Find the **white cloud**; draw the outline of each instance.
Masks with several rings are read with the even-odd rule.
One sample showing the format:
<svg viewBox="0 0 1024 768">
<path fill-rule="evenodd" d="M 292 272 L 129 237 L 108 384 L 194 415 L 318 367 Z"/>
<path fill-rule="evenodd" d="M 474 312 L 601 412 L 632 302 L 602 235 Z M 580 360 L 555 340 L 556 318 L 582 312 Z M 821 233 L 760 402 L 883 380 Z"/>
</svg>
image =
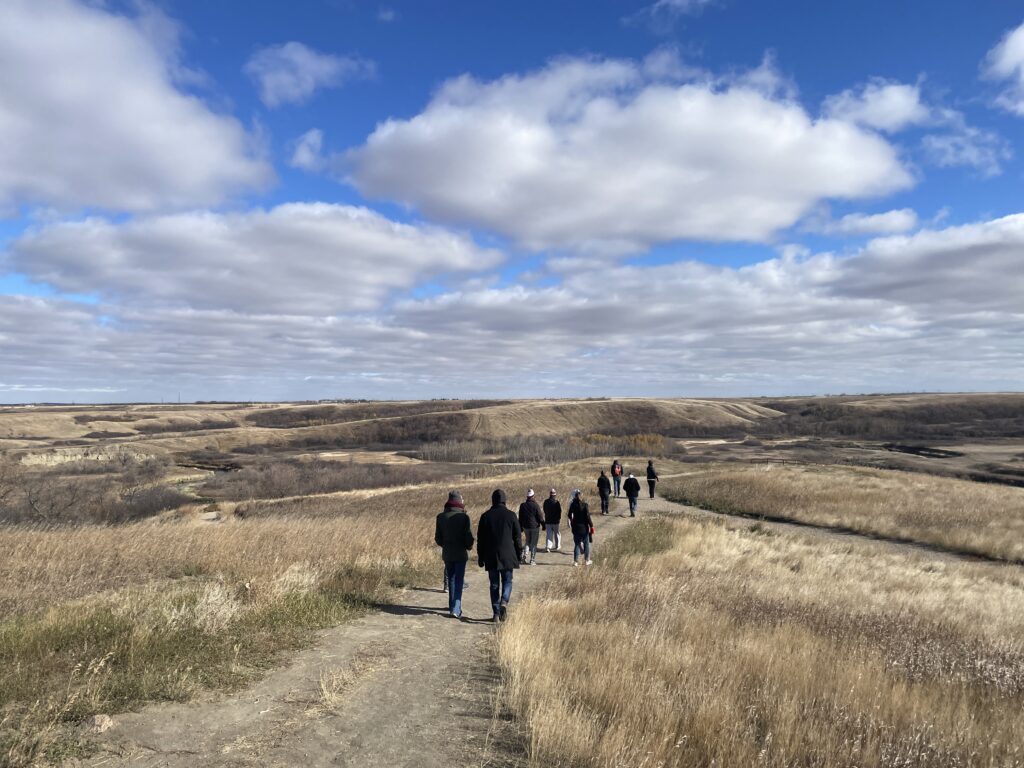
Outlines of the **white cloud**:
<svg viewBox="0 0 1024 768">
<path fill-rule="evenodd" d="M 997 99 L 997 104 L 1004 109 L 1020 116 L 1024 116 L 1024 23 L 1008 32 L 1003 38 L 987 55 L 983 73 L 989 79 L 1008 82 L 1007 86 Z"/>
<path fill-rule="evenodd" d="M 249 399 L 336 396 L 408 397 L 413 396 L 641 394 L 713 395 L 836 391 L 1015 388 L 1024 374 L 1020 337 L 1024 330 L 1024 214 L 995 220 L 874 240 L 847 257 L 786 251 L 782 256 L 739 269 L 687 262 L 658 266 L 594 266 L 566 274 L 561 285 L 465 286 L 431 298 L 401 301 L 382 310 L 323 315 L 336 308 L 314 289 L 306 306 L 276 302 L 267 290 L 240 298 L 223 278 L 188 306 L 171 306 L 148 290 L 96 306 L 51 299 L 0 297 L 0 368 L 7 386 L 127 388 L 126 398 L 157 398 L 181 388 L 185 397 Z M 133 279 L 141 284 L 173 279 L 165 268 L 134 261 Z M 109 279 L 109 267 L 87 259 L 81 268 L 95 271 L 94 284 Z M 292 277 L 262 273 L 286 291 L 297 290 Z M 196 290 L 201 282 L 189 278 L 179 289 Z M 334 283 L 333 274 L 319 275 L 324 283 Z M 48 398 L 13 394 L 8 399 Z"/>
<path fill-rule="evenodd" d="M 867 296 L 926 309 L 941 323 L 946 313 L 1006 313 L 1024 322 L 1024 304 L 1020 301 L 1024 293 L 1024 213 L 998 219 L 937 230 L 925 230 L 912 235 L 882 238 L 871 241 L 854 259 L 844 262 L 836 284 L 836 292 L 846 295 Z"/>
<path fill-rule="evenodd" d="M 813 222 L 809 229 L 831 235 L 847 235 L 854 236 L 880 234 L 896 234 L 908 232 L 916 228 L 918 224 L 918 217 L 914 209 L 904 208 L 876 214 L 850 213 L 835 221 Z"/>
<path fill-rule="evenodd" d="M 384 23 L 390 23 L 398 19 L 398 14 L 394 9 L 386 7 L 379 7 L 377 14 L 377 19 Z"/>
<path fill-rule="evenodd" d="M 925 135 L 922 140 L 922 148 L 931 162 L 941 167 L 963 167 L 972 168 L 984 177 L 998 176 L 1002 171 L 1002 163 L 1010 159 L 1013 153 L 1007 141 L 996 133 L 964 124 L 961 119 L 949 133 Z"/>
<path fill-rule="evenodd" d="M 897 132 L 909 127 L 927 123 L 931 118 L 931 110 L 921 101 L 920 86 L 884 80 L 877 77 L 857 89 L 850 89 L 829 97 L 824 101 L 823 112 L 830 117 L 887 132 Z"/>
<path fill-rule="evenodd" d="M 273 178 L 271 168 L 253 151 L 253 140 L 235 119 L 215 113 L 199 99 L 180 90 L 174 83 L 189 77 L 177 54 L 174 24 L 151 9 L 137 19 L 114 15 L 93 4 L 63 0 L 6 0 L 0 4 L 0 59 L 4 63 L 0 84 L 0 206 L 47 205 L 63 208 L 91 207 L 135 211 L 217 204 L 236 192 L 265 185 Z"/>
<path fill-rule="evenodd" d="M 767 241 L 826 199 L 858 199 L 882 195 L 913 183 L 894 148 L 878 135 L 838 119 L 813 120 L 797 103 L 736 78 L 730 83 L 684 82 L 656 77 L 635 61 L 562 59 L 537 72 L 483 83 L 467 75 L 447 82 L 420 114 L 408 120 L 392 119 L 381 123 L 364 145 L 348 153 L 352 181 L 365 195 L 396 200 L 419 209 L 429 217 L 482 227 L 510 236 L 527 247 L 582 250 L 612 254 L 638 251 L 657 243 L 680 239 Z"/>
<path fill-rule="evenodd" d="M 645 24 L 653 31 L 657 33 L 667 33 L 682 16 L 697 16 L 706 8 L 718 3 L 718 0 L 655 0 L 657 1 L 624 18 L 623 21 L 628 24 Z"/>
<path fill-rule="evenodd" d="M 346 57 L 322 53 L 298 42 L 291 41 L 283 44 L 266 47 L 256 52 L 245 65 L 245 71 L 257 84 L 261 99 L 267 107 L 274 108 L 287 104 L 301 104 L 309 100 L 317 90 L 339 86 L 350 80 L 371 76 L 375 68 L 372 63 L 356 57 Z"/>
<path fill-rule="evenodd" d="M 295 142 L 290 164 L 293 167 L 313 172 L 321 170 L 324 166 L 324 160 L 322 156 L 323 138 L 323 132 L 319 129 L 311 129 L 305 133 Z"/>
<path fill-rule="evenodd" d="M 96 218 L 45 227 L 18 239 L 10 247 L 8 266 L 64 293 L 95 295 L 114 304 L 153 304 L 248 313 L 332 315 L 373 309 L 393 290 L 413 287 L 416 282 L 442 273 L 481 270 L 495 266 L 501 258 L 496 251 L 479 248 L 467 237 L 435 226 L 399 224 L 367 209 L 339 205 L 298 203 L 244 213 L 189 213 L 137 219 L 122 224 Z"/>
</svg>

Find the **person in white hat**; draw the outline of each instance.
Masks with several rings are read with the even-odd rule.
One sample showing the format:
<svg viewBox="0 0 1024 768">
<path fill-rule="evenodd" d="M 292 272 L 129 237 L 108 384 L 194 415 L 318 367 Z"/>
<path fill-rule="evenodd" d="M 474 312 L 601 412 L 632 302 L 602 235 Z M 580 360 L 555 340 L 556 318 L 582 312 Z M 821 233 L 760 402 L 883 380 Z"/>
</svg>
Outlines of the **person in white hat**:
<svg viewBox="0 0 1024 768">
<path fill-rule="evenodd" d="M 536 502 L 534 490 L 528 489 L 526 500 L 520 506 L 518 512 L 519 522 L 526 540 L 525 545 L 530 565 L 536 565 L 536 557 L 540 532 L 544 528 L 545 524 L 540 505 Z"/>
</svg>

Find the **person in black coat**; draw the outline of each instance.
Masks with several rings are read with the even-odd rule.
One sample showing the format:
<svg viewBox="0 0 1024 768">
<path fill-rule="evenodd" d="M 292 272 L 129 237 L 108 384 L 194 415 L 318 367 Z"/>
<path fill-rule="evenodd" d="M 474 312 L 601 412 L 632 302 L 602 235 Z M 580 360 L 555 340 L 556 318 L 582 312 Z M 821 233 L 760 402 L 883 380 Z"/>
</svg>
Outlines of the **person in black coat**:
<svg viewBox="0 0 1024 768">
<path fill-rule="evenodd" d="M 516 515 L 506 506 L 507 496 L 503 490 L 497 489 L 492 494 L 492 507 L 482 514 L 478 527 L 477 546 L 479 566 L 487 570 L 489 579 L 494 621 L 504 621 L 512 592 L 513 570 L 518 568 L 522 559 L 522 530 Z"/>
<path fill-rule="evenodd" d="M 641 488 L 639 481 L 631 473 L 623 485 L 623 490 L 625 491 L 629 504 L 630 516 L 635 517 L 638 499 Z"/>
<path fill-rule="evenodd" d="M 653 460 L 649 460 L 646 471 L 647 482 L 649 487 L 649 495 L 651 499 L 655 499 L 655 487 L 658 480 L 658 476 L 653 464 Z"/>
<path fill-rule="evenodd" d="M 583 499 L 580 490 L 576 489 L 573 493 L 573 498 L 568 511 L 568 516 L 574 540 L 573 566 L 578 566 L 579 555 L 583 553 L 586 566 L 591 565 L 590 546 L 594 529 L 588 505 Z"/>
<path fill-rule="evenodd" d="M 554 551 L 559 552 L 561 547 L 560 524 L 562 516 L 562 508 L 560 502 L 557 498 L 557 489 L 551 488 L 549 494 L 549 498 L 544 501 L 543 508 L 545 527 L 547 533 L 546 540 L 546 552 Z"/>
<path fill-rule="evenodd" d="M 597 481 L 597 488 L 601 503 L 601 515 L 609 515 L 609 498 L 611 494 L 611 482 L 603 470 L 602 470 Z"/>
<path fill-rule="evenodd" d="M 545 528 L 545 523 L 541 508 L 535 498 L 534 489 L 529 489 L 525 502 L 520 505 L 518 512 L 518 518 L 525 537 L 525 548 L 528 559 L 530 565 L 536 565 L 536 557 L 540 531 Z"/>
<path fill-rule="evenodd" d="M 469 553 L 474 543 L 470 519 L 465 509 L 461 495 L 453 489 L 443 510 L 436 518 L 435 533 L 435 543 L 442 548 L 442 558 L 445 564 L 445 573 L 446 589 L 449 595 L 449 614 L 458 619 L 462 614 L 462 598 L 466 565 Z"/>
</svg>

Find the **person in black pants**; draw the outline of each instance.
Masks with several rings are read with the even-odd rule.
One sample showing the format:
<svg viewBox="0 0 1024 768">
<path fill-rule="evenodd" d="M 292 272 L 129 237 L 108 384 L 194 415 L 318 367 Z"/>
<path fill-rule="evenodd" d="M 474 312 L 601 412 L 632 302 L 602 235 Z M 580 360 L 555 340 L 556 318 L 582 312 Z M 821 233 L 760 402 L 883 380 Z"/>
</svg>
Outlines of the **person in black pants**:
<svg viewBox="0 0 1024 768">
<path fill-rule="evenodd" d="M 590 514 L 588 504 L 584 501 L 580 490 L 573 490 L 573 498 L 568 511 L 568 516 L 574 540 L 573 566 L 579 566 L 578 558 L 583 555 L 585 565 L 589 567 L 592 563 L 591 556 L 591 539 L 594 532 L 594 527 Z"/>
<path fill-rule="evenodd" d="M 623 489 L 628 499 L 630 514 L 631 517 L 635 517 L 640 489 L 640 483 L 631 473 L 623 484 Z"/>
<path fill-rule="evenodd" d="M 655 499 L 655 487 L 658 480 L 658 476 L 653 464 L 653 460 L 649 460 L 647 467 L 646 473 L 649 490 L 650 499 Z"/>
<path fill-rule="evenodd" d="M 505 621 L 508 604 L 512 597 L 513 571 L 519 568 L 523 556 L 522 531 L 518 518 L 506 505 L 507 497 L 503 490 L 497 489 L 492 494 L 492 506 L 481 516 L 478 527 L 477 542 L 478 565 L 487 571 L 490 584 L 490 593 L 494 622 Z"/>
<path fill-rule="evenodd" d="M 609 498 L 611 494 L 611 483 L 603 469 L 597 481 L 597 489 L 599 494 L 601 505 L 601 515 L 609 515 Z"/>
</svg>

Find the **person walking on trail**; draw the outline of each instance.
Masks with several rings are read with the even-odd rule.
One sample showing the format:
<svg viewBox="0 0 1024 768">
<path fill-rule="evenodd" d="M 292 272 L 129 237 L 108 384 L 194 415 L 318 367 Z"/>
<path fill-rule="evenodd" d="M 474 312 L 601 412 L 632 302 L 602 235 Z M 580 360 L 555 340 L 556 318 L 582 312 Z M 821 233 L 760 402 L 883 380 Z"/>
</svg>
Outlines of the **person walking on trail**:
<svg viewBox="0 0 1024 768">
<path fill-rule="evenodd" d="M 631 517 L 635 517 L 639 495 L 641 488 L 639 481 L 635 478 L 633 474 L 630 474 L 623 485 L 624 490 L 628 500 Z"/>
<path fill-rule="evenodd" d="M 462 600 L 465 572 L 470 550 L 474 543 L 471 524 L 461 496 L 458 491 L 452 490 L 443 510 L 436 518 L 435 533 L 435 543 L 442 548 L 442 558 L 445 564 L 446 585 L 449 603 L 449 614 L 455 618 L 462 618 Z"/>
<path fill-rule="evenodd" d="M 611 492 L 611 483 L 603 469 L 597 481 L 597 488 L 601 504 L 601 514 L 605 516 L 609 514 L 609 499 Z"/>
<path fill-rule="evenodd" d="M 612 462 L 610 470 L 614 487 L 614 492 L 616 497 L 620 496 L 621 485 L 622 481 L 623 469 L 622 465 L 617 459 Z"/>
<path fill-rule="evenodd" d="M 573 493 L 573 498 L 568 511 L 568 516 L 574 540 L 573 567 L 579 567 L 578 556 L 583 555 L 586 566 L 592 565 L 591 554 L 591 543 L 594 530 L 593 522 L 591 518 L 588 504 L 584 501 L 580 490 L 576 489 Z"/>
<path fill-rule="evenodd" d="M 487 571 L 490 584 L 490 592 L 494 622 L 504 621 L 507 614 L 507 607 L 511 599 L 513 582 L 513 571 L 518 568 L 522 559 L 522 530 L 516 515 L 506 506 L 507 496 L 503 490 L 497 489 L 492 494 L 492 506 L 480 517 L 477 540 L 478 565 Z"/>
<path fill-rule="evenodd" d="M 545 527 L 545 523 L 541 508 L 535 499 L 534 489 L 528 489 L 526 500 L 520 506 L 518 512 L 518 518 L 525 537 L 525 549 L 531 565 L 536 565 L 536 558 L 540 532 Z"/>
<path fill-rule="evenodd" d="M 543 507 L 546 535 L 546 552 L 556 551 L 561 551 L 560 523 L 562 516 L 562 509 L 561 504 L 557 497 L 557 489 L 551 488 L 548 497 L 544 502 Z"/>
<path fill-rule="evenodd" d="M 655 487 L 659 478 L 653 464 L 653 460 L 649 460 L 646 471 L 647 483 L 648 483 L 650 500 L 655 498 Z"/>
</svg>

